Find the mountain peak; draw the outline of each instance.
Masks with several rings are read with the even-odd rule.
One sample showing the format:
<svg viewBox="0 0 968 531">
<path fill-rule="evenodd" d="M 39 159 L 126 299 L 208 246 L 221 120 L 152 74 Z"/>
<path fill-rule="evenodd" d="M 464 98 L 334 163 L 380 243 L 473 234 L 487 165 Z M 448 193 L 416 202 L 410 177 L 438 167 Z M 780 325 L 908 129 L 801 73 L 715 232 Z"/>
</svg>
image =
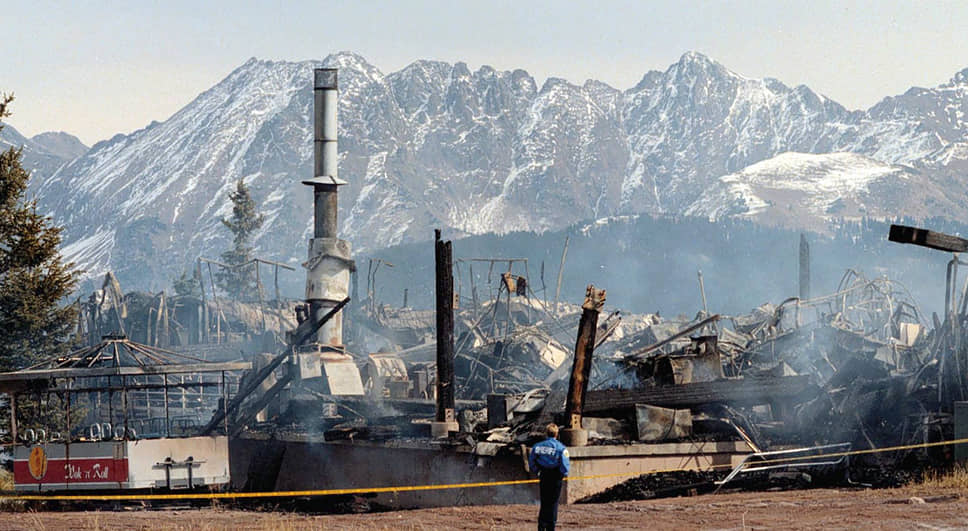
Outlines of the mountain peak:
<svg viewBox="0 0 968 531">
<path fill-rule="evenodd" d="M 696 51 L 686 51 L 680 58 L 678 62 L 681 63 L 695 63 L 716 64 L 716 62 L 712 60 L 706 55 Z"/>
<path fill-rule="evenodd" d="M 31 137 L 31 140 L 48 151 L 66 160 L 70 160 L 78 157 L 86 153 L 89 148 L 85 145 L 76 137 L 65 132 L 44 132 Z"/>
<path fill-rule="evenodd" d="M 363 73 L 371 81 L 382 81 L 384 77 L 383 73 L 359 54 L 349 51 L 340 51 L 326 57 L 323 62 L 324 66 L 329 67 L 334 67 L 342 69 L 351 69 Z"/>
<path fill-rule="evenodd" d="M 670 66 L 666 73 L 667 76 L 676 81 L 699 78 L 707 78 L 742 77 L 733 73 L 721 64 L 698 52 L 692 51 L 688 51 L 681 56 L 678 62 Z"/>
<path fill-rule="evenodd" d="M 553 90 L 559 87 L 563 87 L 565 89 L 572 89 L 576 88 L 576 86 L 563 78 L 555 77 L 548 77 L 540 90 L 541 93 L 545 93 L 549 91 Z"/>
</svg>

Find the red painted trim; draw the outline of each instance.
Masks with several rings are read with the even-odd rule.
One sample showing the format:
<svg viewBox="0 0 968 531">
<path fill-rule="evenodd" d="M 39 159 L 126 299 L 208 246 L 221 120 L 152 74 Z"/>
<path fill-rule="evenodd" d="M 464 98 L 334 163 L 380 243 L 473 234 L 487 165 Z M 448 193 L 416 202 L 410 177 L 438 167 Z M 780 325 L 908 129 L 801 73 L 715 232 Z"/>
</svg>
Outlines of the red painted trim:
<svg viewBox="0 0 968 531">
<path fill-rule="evenodd" d="M 116 460 L 109 457 L 97 458 L 48 459 L 46 474 L 39 480 L 35 479 L 30 473 L 27 460 L 14 460 L 14 480 L 16 485 L 32 484 L 65 483 L 115 483 L 128 481 L 128 463 L 127 459 Z"/>
</svg>

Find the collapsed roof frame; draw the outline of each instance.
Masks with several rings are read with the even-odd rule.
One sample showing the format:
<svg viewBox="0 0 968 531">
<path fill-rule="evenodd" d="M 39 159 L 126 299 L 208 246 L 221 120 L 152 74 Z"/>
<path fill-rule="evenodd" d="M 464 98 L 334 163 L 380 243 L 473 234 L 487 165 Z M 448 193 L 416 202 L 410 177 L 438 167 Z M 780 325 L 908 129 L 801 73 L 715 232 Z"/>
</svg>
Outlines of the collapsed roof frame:
<svg viewBox="0 0 968 531">
<path fill-rule="evenodd" d="M 129 428 L 129 410 L 128 391 L 163 389 L 165 421 L 164 437 L 171 437 L 171 419 L 169 411 L 169 389 L 217 387 L 221 389 L 221 403 L 223 410 L 228 404 L 227 372 L 251 370 L 251 363 L 243 361 L 211 362 L 198 358 L 136 343 L 121 335 L 107 335 L 98 344 L 78 349 L 66 355 L 51 357 L 24 369 L 0 374 L 0 392 L 8 394 L 10 401 L 10 433 L 14 444 L 18 443 L 17 397 L 24 394 L 55 394 L 65 403 L 66 442 L 70 444 L 71 432 L 72 395 L 79 393 L 108 392 L 109 408 L 112 421 L 114 416 L 111 406 L 115 392 L 121 392 L 123 431 L 118 437 L 125 440 L 137 437 Z M 169 382 L 169 375 L 220 373 L 220 382 Z M 109 383 L 77 386 L 76 379 L 107 379 Z M 162 377 L 161 383 L 139 383 L 130 381 L 139 377 Z M 112 382 L 114 377 L 120 378 L 119 385 Z"/>
</svg>

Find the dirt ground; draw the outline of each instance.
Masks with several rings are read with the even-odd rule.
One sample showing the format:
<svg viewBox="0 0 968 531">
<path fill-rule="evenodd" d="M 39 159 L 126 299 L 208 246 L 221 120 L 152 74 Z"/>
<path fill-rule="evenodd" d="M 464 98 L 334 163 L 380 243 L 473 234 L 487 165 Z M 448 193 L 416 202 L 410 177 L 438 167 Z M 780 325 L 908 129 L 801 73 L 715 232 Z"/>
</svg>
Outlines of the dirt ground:
<svg viewBox="0 0 968 531">
<path fill-rule="evenodd" d="M 927 489 L 923 487 L 908 487 L 900 489 L 864 490 L 823 489 L 800 491 L 725 494 L 643 501 L 561 506 L 558 526 L 563 529 L 852 529 L 939 529 L 968 528 L 968 492 L 957 489 Z M 256 530 L 337 529 L 522 529 L 535 527 L 537 507 L 533 505 L 446 508 L 345 515 L 311 515 L 292 513 L 244 511 L 225 508 L 67 512 L 0 513 L 0 530 L 41 529 L 97 529 L 101 530 L 208 529 Z"/>
</svg>

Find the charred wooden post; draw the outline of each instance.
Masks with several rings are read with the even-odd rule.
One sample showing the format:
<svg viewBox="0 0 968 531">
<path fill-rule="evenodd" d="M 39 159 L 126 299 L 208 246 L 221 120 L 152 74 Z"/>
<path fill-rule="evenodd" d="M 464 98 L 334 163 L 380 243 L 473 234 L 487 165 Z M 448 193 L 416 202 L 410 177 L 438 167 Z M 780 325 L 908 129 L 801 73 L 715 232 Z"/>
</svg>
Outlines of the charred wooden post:
<svg viewBox="0 0 968 531">
<path fill-rule="evenodd" d="M 802 301 L 810 298 L 810 250 L 809 245 L 803 233 L 801 233 L 799 247 L 799 296 Z"/>
<path fill-rule="evenodd" d="M 586 288 L 586 296 L 583 304 L 575 350 L 575 356 L 566 403 L 566 417 L 568 426 L 561 431 L 561 439 L 564 444 L 570 446 L 583 446 L 587 444 L 588 434 L 581 426 L 583 407 L 590 373 L 599 313 L 604 305 L 606 294 L 605 290 L 597 290 L 592 284 Z"/>
<path fill-rule="evenodd" d="M 454 293 L 452 247 L 452 241 L 441 241 L 441 232 L 438 228 L 435 232 L 436 296 L 436 359 L 437 375 L 436 390 L 437 394 L 435 422 L 431 424 L 431 433 L 434 438 L 447 437 L 449 432 L 459 431 L 455 416 L 454 334 Z"/>
</svg>

